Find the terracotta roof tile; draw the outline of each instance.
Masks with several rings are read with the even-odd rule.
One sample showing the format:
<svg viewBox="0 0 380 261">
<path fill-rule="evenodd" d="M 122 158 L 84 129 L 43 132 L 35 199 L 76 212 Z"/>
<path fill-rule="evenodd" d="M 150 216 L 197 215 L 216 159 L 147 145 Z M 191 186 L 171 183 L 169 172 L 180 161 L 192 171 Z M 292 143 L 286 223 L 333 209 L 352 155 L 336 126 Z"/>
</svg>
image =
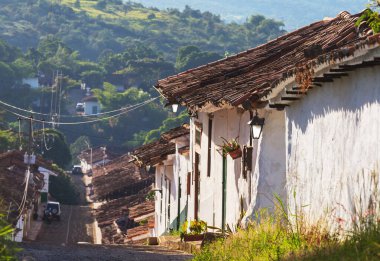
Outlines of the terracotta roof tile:
<svg viewBox="0 0 380 261">
<path fill-rule="evenodd" d="M 175 153 L 175 145 L 171 140 L 182 136 L 189 135 L 190 131 L 189 130 L 189 125 L 185 124 L 185 125 L 178 127 L 172 129 L 162 134 L 159 140 L 153 142 L 142 146 L 133 151 L 132 154 L 137 160 L 140 165 L 153 165 L 157 164 L 166 159 L 166 156 L 170 155 Z"/>
<path fill-rule="evenodd" d="M 355 23 L 361 14 L 351 15 L 347 12 L 343 12 L 330 21 L 319 21 L 273 40 L 265 44 L 238 54 L 158 81 L 155 88 L 171 103 L 180 103 L 187 106 L 189 110 L 196 110 L 209 103 L 218 106 L 225 104 L 235 106 L 240 105 L 246 101 L 256 101 L 270 93 L 272 89 L 285 79 L 296 74 L 297 67 L 304 66 L 312 61 L 323 63 L 330 61 L 334 61 L 353 54 L 356 49 L 367 40 L 367 36 L 370 32 L 367 26 L 356 27 Z"/>
<path fill-rule="evenodd" d="M 152 174 L 148 174 L 144 169 L 137 166 L 133 163 L 128 161 L 130 160 L 129 156 L 125 155 L 107 164 L 103 167 L 99 167 L 94 170 L 93 184 L 95 197 L 98 199 L 113 199 L 138 193 L 140 190 L 150 186 L 154 181 L 154 177 Z"/>
</svg>

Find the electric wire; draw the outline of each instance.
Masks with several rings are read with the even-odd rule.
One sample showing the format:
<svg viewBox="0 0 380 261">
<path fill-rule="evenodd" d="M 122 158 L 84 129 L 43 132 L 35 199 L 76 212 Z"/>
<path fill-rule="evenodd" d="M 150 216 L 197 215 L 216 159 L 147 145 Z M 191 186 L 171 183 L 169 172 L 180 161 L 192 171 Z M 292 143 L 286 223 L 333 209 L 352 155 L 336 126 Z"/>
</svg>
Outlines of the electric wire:
<svg viewBox="0 0 380 261">
<path fill-rule="evenodd" d="M 159 98 L 159 95 L 158 97 L 152 98 L 139 104 L 134 105 L 130 107 L 126 110 L 121 112 L 114 115 L 109 116 L 87 121 L 69 122 L 60 122 L 59 125 L 77 125 L 82 124 L 93 123 L 118 117 L 122 115 L 137 109 L 146 105 L 150 103 Z M 6 111 L 10 113 L 23 119 L 30 119 L 30 117 L 17 113 L 7 109 L 3 108 Z M 45 122 L 46 124 L 50 124 L 54 126 L 57 124 L 55 121 L 47 121 L 34 119 L 35 122 L 41 122 L 39 123 Z"/>
<path fill-rule="evenodd" d="M 117 109 L 109 111 L 103 112 L 98 113 L 94 115 L 60 115 L 60 117 L 72 118 L 91 117 L 108 114 L 121 111 L 126 110 L 135 106 L 136 105 L 132 105 L 130 106 L 124 107 Z M 47 114 L 46 113 L 34 112 L 30 110 L 25 109 L 12 105 L 1 100 L 0 99 L 0 104 L 1 104 L 13 109 L 25 112 L 43 116 L 47 116 L 51 117 L 52 115 L 51 113 Z"/>
<path fill-rule="evenodd" d="M 48 150 L 52 149 L 52 147 L 48 148 L 47 145 L 46 141 L 45 128 L 44 122 L 42 122 L 42 126 L 43 138 L 44 146 L 46 151 L 50 151 Z"/>
</svg>

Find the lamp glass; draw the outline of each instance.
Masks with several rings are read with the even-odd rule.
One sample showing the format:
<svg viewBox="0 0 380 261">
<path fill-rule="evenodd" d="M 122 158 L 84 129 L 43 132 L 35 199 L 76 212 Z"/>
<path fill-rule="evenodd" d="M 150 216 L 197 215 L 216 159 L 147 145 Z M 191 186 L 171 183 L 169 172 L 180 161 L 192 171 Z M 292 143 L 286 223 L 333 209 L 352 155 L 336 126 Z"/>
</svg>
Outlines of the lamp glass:
<svg viewBox="0 0 380 261">
<path fill-rule="evenodd" d="M 176 113 L 178 109 L 178 106 L 180 105 L 176 104 L 172 104 L 172 109 L 174 113 Z"/>
<path fill-rule="evenodd" d="M 252 138 L 255 139 L 259 139 L 262 131 L 262 126 L 260 125 L 253 125 L 251 126 L 252 134 Z"/>
</svg>

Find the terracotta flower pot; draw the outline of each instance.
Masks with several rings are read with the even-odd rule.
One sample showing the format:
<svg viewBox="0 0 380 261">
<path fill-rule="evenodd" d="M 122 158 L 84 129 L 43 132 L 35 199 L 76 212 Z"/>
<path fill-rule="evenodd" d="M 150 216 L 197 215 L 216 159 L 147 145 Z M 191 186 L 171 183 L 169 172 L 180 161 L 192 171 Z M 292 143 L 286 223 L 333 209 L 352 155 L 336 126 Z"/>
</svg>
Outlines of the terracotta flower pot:
<svg viewBox="0 0 380 261">
<path fill-rule="evenodd" d="M 184 235 L 184 241 L 202 241 L 204 238 L 204 234 L 200 234 L 192 235 L 186 234 L 188 235 Z"/>
<path fill-rule="evenodd" d="M 229 154 L 230 155 L 232 159 L 236 159 L 242 157 L 242 151 L 240 147 L 239 148 L 233 151 L 230 151 Z"/>
</svg>

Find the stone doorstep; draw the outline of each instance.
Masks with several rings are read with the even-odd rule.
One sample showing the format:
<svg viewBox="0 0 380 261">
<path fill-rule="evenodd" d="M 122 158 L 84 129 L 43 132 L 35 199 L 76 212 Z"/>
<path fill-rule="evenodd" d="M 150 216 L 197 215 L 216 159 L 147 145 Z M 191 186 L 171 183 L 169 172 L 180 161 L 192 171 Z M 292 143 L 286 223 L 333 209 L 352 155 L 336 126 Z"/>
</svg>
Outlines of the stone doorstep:
<svg viewBox="0 0 380 261">
<path fill-rule="evenodd" d="M 179 250 L 192 254 L 199 252 L 201 248 L 202 241 L 195 241 L 187 242 L 181 241 L 180 237 L 178 236 L 159 236 L 158 239 L 159 245 L 167 248 L 173 250 Z"/>
</svg>

